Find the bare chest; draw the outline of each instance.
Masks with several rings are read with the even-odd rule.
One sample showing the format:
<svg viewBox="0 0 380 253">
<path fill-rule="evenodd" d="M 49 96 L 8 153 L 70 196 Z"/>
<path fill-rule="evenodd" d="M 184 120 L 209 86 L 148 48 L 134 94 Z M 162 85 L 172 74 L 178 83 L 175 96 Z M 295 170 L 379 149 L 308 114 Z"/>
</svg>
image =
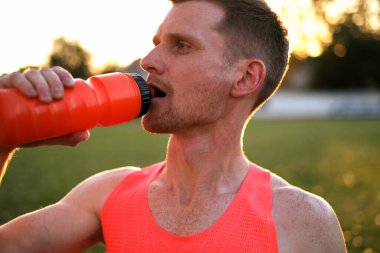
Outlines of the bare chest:
<svg viewBox="0 0 380 253">
<path fill-rule="evenodd" d="M 216 223 L 229 207 L 235 196 L 234 194 L 226 194 L 218 196 L 198 198 L 194 198 L 190 202 L 184 203 L 180 203 L 177 198 L 168 192 L 155 189 L 151 187 L 148 192 L 148 199 L 150 211 L 152 216 L 159 227 L 166 231 L 179 236 L 187 236 L 196 234 L 211 227 L 215 223 Z"/>
</svg>

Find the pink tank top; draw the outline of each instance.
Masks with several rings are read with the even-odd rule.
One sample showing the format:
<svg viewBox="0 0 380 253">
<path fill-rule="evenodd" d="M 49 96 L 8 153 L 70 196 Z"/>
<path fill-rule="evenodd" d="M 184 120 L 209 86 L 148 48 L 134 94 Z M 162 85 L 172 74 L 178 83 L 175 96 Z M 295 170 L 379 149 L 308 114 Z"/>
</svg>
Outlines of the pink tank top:
<svg viewBox="0 0 380 253">
<path fill-rule="evenodd" d="M 269 172 L 252 164 L 248 173 L 237 195 L 225 212 L 212 226 L 205 230 L 190 236 L 179 236 L 169 233 L 158 226 L 150 212 L 147 197 L 148 187 L 157 174 L 164 168 L 165 163 L 160 163 L 148 167 L 125 177 L 109 196 L 102 209 L 101 218 L 103 232 L 107 253 L 208 253 L 230 253 L 234 252 L 245 253 L 278 253 L 275 225 L 272 215 L 272 196 Z"/>
</svg>

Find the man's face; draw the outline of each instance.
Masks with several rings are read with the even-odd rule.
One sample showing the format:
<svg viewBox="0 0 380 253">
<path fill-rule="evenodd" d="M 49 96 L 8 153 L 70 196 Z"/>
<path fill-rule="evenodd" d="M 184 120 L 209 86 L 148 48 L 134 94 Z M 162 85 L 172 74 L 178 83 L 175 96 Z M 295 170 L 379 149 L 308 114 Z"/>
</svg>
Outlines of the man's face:
<svg viewBox="0 0 380 253">
<path fill-rule="evenodd" d="M 155 47 L 141 62 L 141 66 L 149 73 L 147 81 L 156 91 L 157 97 L 152 99 L 151 109 L 143 118 L 143 125 L 146 130 L 159 133 L 173 133 L 196 129 L 214 124 L 222 117 L 229 96 L 232 83 L 228 68 L 223 56 L 225 42 L 221 34 L 217 32 L 216 27 L 224 16 L 224 10 L 217 5 L 201 1 L 195 1 L 176 4 L 174 6 L 158 29 L 153 40 Z"/>
</svg>

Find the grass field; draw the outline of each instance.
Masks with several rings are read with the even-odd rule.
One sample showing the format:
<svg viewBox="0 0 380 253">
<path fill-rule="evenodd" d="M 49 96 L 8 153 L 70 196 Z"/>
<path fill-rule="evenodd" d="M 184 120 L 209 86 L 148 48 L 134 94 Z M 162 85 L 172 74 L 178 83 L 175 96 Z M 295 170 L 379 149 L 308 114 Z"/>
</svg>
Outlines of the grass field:
<svg viewBox="0 0 380 253">
<path fill-rule="evenodd" d="M 334 208 L 340 220 L 345 236 L 348 250 L 352 253 L 380 253 L 380 120 L 350 120 L 268 121 L 260 120 L 255 122 L 251 122 L 247 128 L 244 144 L 247 158 L 281 176 L 293 184 L 324 197 Z M 127 165 L 144 166 L 164 159 L 167 135 L 153 135 L 144 133 L 137 121 L 129 124 L 103 129 L 98 128 L 92 131 L 92 139 L 76 148 L 58 147 L 47 147 L 23 150 L 17 154 L 10 166 L 0 189 L 0 224 L 19 215 L 53 203 L 58 200 L 74 186 L 90 175 L 108 169 Z M 104 246 L 98 245 L 85 252 L 104 252 Z"/>
</svg>

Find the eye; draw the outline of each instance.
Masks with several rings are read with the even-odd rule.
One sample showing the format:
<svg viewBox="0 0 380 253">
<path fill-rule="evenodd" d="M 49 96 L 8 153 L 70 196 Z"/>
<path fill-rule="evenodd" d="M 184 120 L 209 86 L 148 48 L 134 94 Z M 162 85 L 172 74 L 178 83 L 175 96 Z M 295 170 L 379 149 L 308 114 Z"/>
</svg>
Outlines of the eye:
<svg viewBox="0 0 380 253">
<path fill-rule="evenodd" d="M 182 50 L 186 49 L 190 49 L 191 48 L 190 44 L 187 43 L 183 41 L 177 41 L 176 44 L 176 48 Z"/>
</svg>

